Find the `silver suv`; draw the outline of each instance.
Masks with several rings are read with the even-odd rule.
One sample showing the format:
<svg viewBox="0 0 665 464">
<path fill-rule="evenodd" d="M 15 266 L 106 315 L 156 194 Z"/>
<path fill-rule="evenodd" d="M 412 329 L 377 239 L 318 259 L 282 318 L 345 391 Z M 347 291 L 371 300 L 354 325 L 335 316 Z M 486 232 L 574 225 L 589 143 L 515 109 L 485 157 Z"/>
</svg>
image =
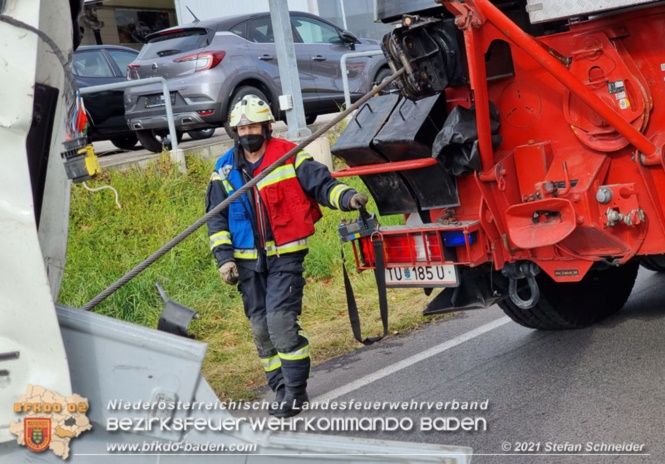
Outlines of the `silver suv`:
<svg viewBox="0 0 665 464">
<path fill-rule="evenodd" d="M 283 118 L 277 105 L 281 89 L 270 13 L 258 13 L 197 22 L 164 30 L 150 35 L 137 58 L 127 69 L 129 80 L 160 76 L 167 79 L 174 111 L 175 125 L 178 132 L 224 126 L 230 135 L 230 130 L 226 126 L 228 115 L 234 104 L 247 94 L 255 94 L 269 102 L 276 117 Z M 340 59 L 346 52 L 380 50 L 379 41 L 361 39 L 312 14 L 300 12 L 290 12 L 291 22 L 307 124 L 314 122 L 317 115 L 339 111 L 344 102 Z M 125 90 L 125 106 L 128 123 L 146 149 L 158 152 L 162 150 L 161 137 L 167 134 L 167 123 L 160 85 L 146 85 Z M 357 99 L 390 74 L 384 55 L 347 59 L 347 70 L 352 101 Z"/>
</svg>

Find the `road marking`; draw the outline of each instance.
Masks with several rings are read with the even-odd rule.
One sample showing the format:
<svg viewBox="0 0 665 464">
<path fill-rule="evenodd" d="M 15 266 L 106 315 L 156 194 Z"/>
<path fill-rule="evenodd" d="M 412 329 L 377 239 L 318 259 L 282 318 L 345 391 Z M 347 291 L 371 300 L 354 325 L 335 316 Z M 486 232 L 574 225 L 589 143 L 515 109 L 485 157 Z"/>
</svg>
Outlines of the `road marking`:
<svg viewBox="0 0 665 464">
<path fill-rule="evenodd" d="M 470 331 L 455 338 L 391 365 L 366 376 L 358 379 L 344 386 L 331 391 L 314 399 L 313 402 L 319 403 L 332 400 L 379 380 L 392 374 L 445 351 L 455 347 L 497 328 L 511 322 L 511 318 L 503 316 L 499 319 Z"/>
</svg>

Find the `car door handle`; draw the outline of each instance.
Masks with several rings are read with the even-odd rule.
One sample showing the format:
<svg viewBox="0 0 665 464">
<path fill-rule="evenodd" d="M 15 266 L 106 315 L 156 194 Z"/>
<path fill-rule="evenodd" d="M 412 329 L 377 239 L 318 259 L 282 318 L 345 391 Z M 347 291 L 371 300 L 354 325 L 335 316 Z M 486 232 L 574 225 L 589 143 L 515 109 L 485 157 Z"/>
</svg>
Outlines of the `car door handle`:
<svg viewBox="0 0 665 464">
<path fill-rule="evenodd" d="M 274 59 L 275 58 L 271 55 L 267 54 L 260 55 L 258 59 L 264 61 L 270 61 Z"/>
<path fill-rule="evenodd" d="M 326 58 L 324 56 L 320 55 L 317 55 L 313 57 L 310 60 L 319 62 L 326 61 Z"/>
</svg>

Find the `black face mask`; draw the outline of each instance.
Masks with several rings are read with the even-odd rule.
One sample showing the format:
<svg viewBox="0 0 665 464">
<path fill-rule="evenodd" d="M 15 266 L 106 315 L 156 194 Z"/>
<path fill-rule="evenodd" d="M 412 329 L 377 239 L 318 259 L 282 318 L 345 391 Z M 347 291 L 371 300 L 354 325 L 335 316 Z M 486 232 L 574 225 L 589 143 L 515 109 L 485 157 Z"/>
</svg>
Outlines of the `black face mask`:
<svg viewBox="0 0 665 464">
<path fill-rule="evenodd" d="M 260 134 L 252 134 L 248 135 L 240 136 L 239 139 L 240 144 L 243 148 L 245 150 L 249 152 L 255 152 L 259 150 L 265 141 L 264 135 Z"/>
</svg>

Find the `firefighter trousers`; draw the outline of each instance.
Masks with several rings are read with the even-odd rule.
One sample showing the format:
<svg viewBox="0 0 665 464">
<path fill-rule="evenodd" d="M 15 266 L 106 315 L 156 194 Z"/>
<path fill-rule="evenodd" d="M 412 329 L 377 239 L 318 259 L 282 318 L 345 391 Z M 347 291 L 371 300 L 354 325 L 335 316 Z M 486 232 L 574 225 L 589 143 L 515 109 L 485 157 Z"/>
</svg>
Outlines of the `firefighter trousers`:
<svg viewBox="0 0 665 464">
<path fill-rule="evenodd" d="M 302 311 L 303 288 L 305 284 L 303 263 L 306 252 L 299 252 L 267 257 L 264 269 L 257 270 L 256 261 L 237 260 L 239 276 L 238 288 L 242 296 L 245 313 L 249 319 L 254 341 L 270 387 L 274 391 L 284 386 L 294 388 L 305 387 L 311 367 L 309 342 L 300 324 L 299 317 Z"/>
</svg>

